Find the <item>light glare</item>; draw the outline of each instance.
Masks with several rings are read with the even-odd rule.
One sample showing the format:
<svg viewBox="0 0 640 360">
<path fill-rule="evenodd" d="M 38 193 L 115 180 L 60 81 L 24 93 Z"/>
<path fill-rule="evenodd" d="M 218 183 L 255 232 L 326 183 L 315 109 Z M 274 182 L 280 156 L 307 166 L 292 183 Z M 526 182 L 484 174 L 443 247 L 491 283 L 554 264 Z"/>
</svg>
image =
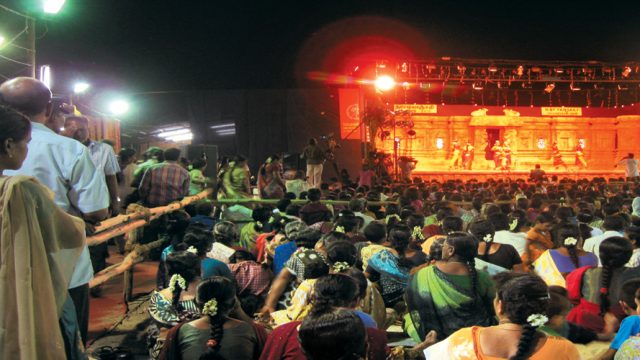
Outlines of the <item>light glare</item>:
<svg viewBox="0 0 640 360">
<path fill-rule="evenodd" d="M 44 0 L 43 3 L 43 10 L 45 13 L 52 14 L 56 14 L 60 11 L 66 0 Z"/>
<path fill-rule="evenodd" d="M 87 83 L 83 82 L 79 82 L 75 84 L 73 89 L 75 94 L 79 94 L 84 92 L 89 89 L 90 85 Z"/>
<path fill-rule="evenodd" d="M 128 102 L 124 100 L 115 100 L 109 105 L 109 109 L 112 114 L 115 115 L 121 115 L 127 112 L 129 112 L 128 111 L 130 107 Z"/>
<path fill-rule="evenodd" d="M 381 75 L 383 76 L 379 76 L 375 81 L 374 84 L 377 89 L 381 91 L 386 91 L 390 90 L 394 88 L 396 84 L 394 79 L 391 77 L 387 75 Z"/>
</svg>

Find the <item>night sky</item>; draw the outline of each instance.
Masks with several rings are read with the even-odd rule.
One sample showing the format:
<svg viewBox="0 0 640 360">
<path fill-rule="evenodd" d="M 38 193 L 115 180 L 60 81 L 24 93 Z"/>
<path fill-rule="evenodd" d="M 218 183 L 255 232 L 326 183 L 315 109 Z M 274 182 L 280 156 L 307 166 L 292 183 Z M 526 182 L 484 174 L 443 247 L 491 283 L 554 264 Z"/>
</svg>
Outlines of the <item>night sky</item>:
<svg viewBox="0 0 640 360">
<path fill-rule="evenodd" d="M 637 61 L 640 54 L 640 26 L 637 19 L 640 14 L 640 1 L 630 2 L 455 1 L 209 1 L 127 0 L 67 0 L 63 13 L 48 21 L 39 21 L 41 34 L 46 23 L 48 31 L 38 42 L 38 62 L 51 64 L 55 74 L 54 90 L 63 92 L 76 79 L 84 78 L 104 90 L 133 92 L 206 89 L 307 87 L 314 84 L 306 80 L 306 72 L 314 70 L 333 72 L 343 71 L 354 64 L 347 57 L 358 59 L 364 53 L 405 55 L 417 58 L 446 56 L 472 58 L 547 60 L 568 60 Z M 20 9 L 25 1 L 0 0 L 4 4 Z"/>
</svg>

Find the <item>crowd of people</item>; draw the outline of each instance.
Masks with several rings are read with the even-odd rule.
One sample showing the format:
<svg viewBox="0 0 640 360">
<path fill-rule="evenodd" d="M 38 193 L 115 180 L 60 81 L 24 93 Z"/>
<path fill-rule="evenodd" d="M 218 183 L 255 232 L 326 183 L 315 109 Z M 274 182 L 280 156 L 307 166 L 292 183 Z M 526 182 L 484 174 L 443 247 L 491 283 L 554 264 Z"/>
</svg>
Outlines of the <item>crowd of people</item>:
<svg viewBox="0 0 640 360">
<path fill-rule="evenodd" d="M 147 310 L 151 322 L 146 335 L 149 357 L 160 359 L 579 359 L 591 350 L 601 359 L 638 359 L 640 355 L 640 189 L 636 184 L 610 185 L 605 179 L 544 181 L 509 180 L 385 183 L 373 177 L 321 182 L 320 154 L 310 150 L 303 156 L 311 160 L 308 180 L 300 173 L 285 177 L 281 158 L 271 155 L 259 168 L 255 189 L 246 158 L 240 156 L 220 162 L 216 182 L 205 177 L 207 158 L 183 160 L 178 149 L 149 148 L 139 163 L 133 150 L 123 149 L 117 158 L 110 145 L 90 140 L 86 118 L 64 112 L 62 107 L 52 107 L 51 93 L 41 81 L 19 77 L 0 85 L 1 254 L 0 279 L 4 308 L 0 316 L 0 357 L 10 359 L 83 359 L 89 318 L 89 283 L 93 273 L 105 267 L 106 245 L 87 247 L 84 240 L 96 224 L 133 203 L 146 207 L 163 206 L 215 184 L 215 197 L 232 200 L 220 207 L 205 199 L 148 224 L 140 242 L 164 241 L 163 246 L 149 256 L 158 262 L 155 290 L 150 294 Z M 388 346 L 392 328 L 409 339 L 404 346 Z M 257 197 L 278 200 L 275 205 L 232 201 Z"/>
</svg>

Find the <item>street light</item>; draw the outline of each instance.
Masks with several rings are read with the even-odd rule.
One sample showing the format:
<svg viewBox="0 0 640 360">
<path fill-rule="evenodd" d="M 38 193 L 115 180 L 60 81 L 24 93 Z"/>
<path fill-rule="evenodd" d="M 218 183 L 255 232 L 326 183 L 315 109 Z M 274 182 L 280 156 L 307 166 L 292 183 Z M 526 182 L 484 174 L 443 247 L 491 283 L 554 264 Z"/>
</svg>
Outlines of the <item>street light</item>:
<svg viewBox="0 0 640 360">
<path fill-rule="evenodd" d="M 88 90 L 90 86 L 88 83 L 84 82 L 79 82 L 74 84 L 73 90 L 75 94 L 79 94 L 83 93 L 87 90 Z"/>
<path fill-rule="evenodd" d="M 130 106 L 128 102 L 124 100 L 120 99 L 114 101 L 110 103 L 109 108 L 110 112 L 114 115 L 118 116 L 124 114 L 129 110 Z"/>
<path fill-rule="evenodd" d="M 66 0 L 44 0 L 43 3 L 43 11 L 48 14 L 56 14 L 60 11 Z"/>
</svg>

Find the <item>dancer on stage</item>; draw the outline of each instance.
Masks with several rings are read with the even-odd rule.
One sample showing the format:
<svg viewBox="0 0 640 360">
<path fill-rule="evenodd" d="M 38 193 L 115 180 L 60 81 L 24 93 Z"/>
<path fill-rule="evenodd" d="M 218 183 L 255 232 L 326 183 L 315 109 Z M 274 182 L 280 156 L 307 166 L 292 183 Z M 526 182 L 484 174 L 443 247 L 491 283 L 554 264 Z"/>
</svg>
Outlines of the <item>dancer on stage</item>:
<svg viewBox="0 0 640 360">
<path fill-rule="evenodd" d="M 496 140 L 491 150 L 493 153 L 493 158 L 495 166 L 494 170 L 500 169 L 502 165 L 503 153 L 503 149 L 501 145 L 499 140 Z"/>
<path fill-rule="evenodd" d="M 471 171 L 474 154 L 474 147 L 468 140 L 462 150 L 462 161 L 463 169 L 470 170 Z"/>
<path fill-rule="evenodd" d="M 585 149 L 584 140 L 580 139 L 577 146 L 576 145 L 575 154 L 575 164 L 579 166 L 578 167 L 582 169 L 587 168 L 587 163 L 584 157 L 584 147 Z"/>
<path fill-rule="evenodd" d="M 452 144 L 452 148 L 451 153 L 452 151 L 449 167 L 449 169 L 456 169 L 460 166 L 461 158 L 461 147 L 458 142 L 457 140 L 454 140 Z"/>
<path fill-rule="evenodd" d="M 557 142 L 553 142 L 552 146 L 552 150 L 553 166 L 555 167 L 556 171 L 560 165 L 564 167 L 566 172 L 568 169 L 568 165 L 563 161 L 561 153 L 558 147 L 558 146 Z"/>
<path fill-rule="evenodd" d="M 503 143 L 502 150 L 503 156 L 501 160 L 502 171 L 503 170 L 509 170 L 511 169 L 512 159 L 512 154 L 511 149 L 509 144 L 509 140 L 504 140 Z"/>
</svg>

